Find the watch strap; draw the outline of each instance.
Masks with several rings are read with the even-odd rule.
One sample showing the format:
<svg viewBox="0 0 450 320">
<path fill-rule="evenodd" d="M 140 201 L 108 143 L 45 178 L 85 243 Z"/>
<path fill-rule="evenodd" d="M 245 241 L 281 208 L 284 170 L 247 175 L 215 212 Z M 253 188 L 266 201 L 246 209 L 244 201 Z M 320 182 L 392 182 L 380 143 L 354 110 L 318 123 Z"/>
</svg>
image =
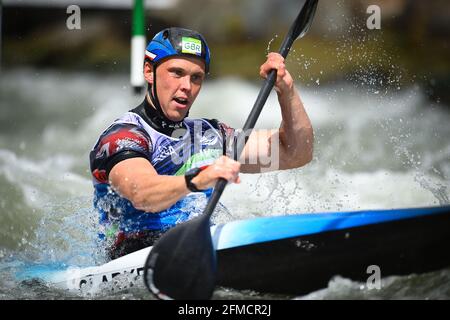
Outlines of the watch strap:
<svg viewBox="0 0 450 320">
<path fill-rule="evenodd" d="M 199 168 L 193 168 L 195 169 L 188 170 L 185 175 L 185 179 L 186 185 L 189 190 L 193 192 L 202 192 L 203 190 L 198 189 L 196 185 L 192 182 L 192 179 L 196 177 L 201 171 L 201 169 Z"/>
</svg>

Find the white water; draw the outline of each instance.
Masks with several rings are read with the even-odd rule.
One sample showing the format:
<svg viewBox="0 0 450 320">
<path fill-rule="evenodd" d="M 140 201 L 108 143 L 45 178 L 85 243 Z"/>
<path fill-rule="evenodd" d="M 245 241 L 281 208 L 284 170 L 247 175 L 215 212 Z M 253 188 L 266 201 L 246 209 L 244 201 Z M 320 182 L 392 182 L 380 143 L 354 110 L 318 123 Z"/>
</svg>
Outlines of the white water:
<svg viewBox="0 0 450 320">
<path fill-rule="evenodd" d="M 127 76 L 62 73 L 29 69 L 0 74 L 0 298 L 69 298 L 73 296 L 42 286 L 30 288 L 19 285 L 14 279 L 14 273 L 27 263 L 64 263 L 68 265 L 89 265 L 95 263 L 96 215 L 91 206 L 92 190 L 89 174 L 88 152 L 100 133 L 112 120 L 141 102 L 142 98 L 131 95 Z M 430 206 L 450 203 L 450 113 L 448 108 L 431 104 L 416 86 L 399 90 L 367 90 L 343 83 L 332 86 L 298 87 L 315 131 L 315 145 L 314 160 L 305 167 L 293 170 L 255 175 L 242 175 L 242 184 L 229 186 L 221 199 L 234 219 L 306 212 L 343 211 L 361 209 Z M 329 287 L 302 298 L 392 298 L 415 297 L 450 298 L 449 272 L 439 272 L 415 278 L 395 278 L 379 292 L 368 292 L 360 284 L 338 278 L 331 281 Z M 258 85 L 231 78 L 207 82 L 189 116 L 217 118 L 235 127 L 242 126 L 259 90 Z M 280 116 L 275 95 L 271 95 L 258 121 L 257 128 L 275 128 L 279 126 Z M 106 293 L 100 299 L 148 298 L 143 286 L 138 292 Z M 222 290 L 215 294 L 220 298 L 268 297 L 253 293 Z M 398 293 L 399 282 L 404 289 L 404 295 Z"/>
</svg>

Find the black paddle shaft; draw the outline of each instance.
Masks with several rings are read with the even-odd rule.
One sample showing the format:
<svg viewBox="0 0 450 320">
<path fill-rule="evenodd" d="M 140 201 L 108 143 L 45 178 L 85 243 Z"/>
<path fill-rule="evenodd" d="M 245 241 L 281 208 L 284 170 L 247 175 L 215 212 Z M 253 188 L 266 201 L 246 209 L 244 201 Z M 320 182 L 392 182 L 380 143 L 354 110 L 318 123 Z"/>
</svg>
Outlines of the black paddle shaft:
<svg viewBox="0 0 450 320">
<path fill-rule="evenodd" d="M 148 289 L 157 297 L 161 299 L 210 299 L 215 285 L 217 269 L 215 251 L 210 232 L 210 218 L 227 184 L 226 179 L 219 179 L 202 215 L 176 226 L 165 233 L 152 249 L 144 265 L 144 282 Z M 285 59 L 294 41 L 305 34 L 310 26 L 319 0 L 305 0 L 300 12 L 283 42 L 279 52 Z M 250 134 L 276 81 L 276 70 L 271 70 L 263 84 L 259 94 L 248 118 L 244 125 L 242 134 L 247 138 Z M 238 139 L 237 155 L 239 158 L 248 139 Z"/>
</svg>

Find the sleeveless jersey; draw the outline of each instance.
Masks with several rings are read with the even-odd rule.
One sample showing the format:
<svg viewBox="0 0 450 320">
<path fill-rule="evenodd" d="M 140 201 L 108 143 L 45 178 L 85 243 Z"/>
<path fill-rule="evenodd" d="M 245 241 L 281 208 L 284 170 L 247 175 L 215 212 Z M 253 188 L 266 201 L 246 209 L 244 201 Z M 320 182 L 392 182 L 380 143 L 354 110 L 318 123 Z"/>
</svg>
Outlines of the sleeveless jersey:
<svg viewBox="0 0 450 320">
<path fill-rule="evenodd" d="M 99 235 L 101 239 L 112 238 L 144 231 L 164 231 L 201 213 L 212 193 L 212 188 L 201 192 L 189 194 L 167 209 L 157 213 L 149 213 L 134 208 L 131 202 L 114 191 L 109 184 L 108 175 L 113 165 L 119 162 L 121 158 L 142 157 L 148 160 L 159 175 L 183 175 L 189 169 L 210 165 L 223 154 L 232 155 L 232 145 L 234 130 L 217 120 L 195 119 L 186 118 L 183 122 L 184 128 L 176 129 L 170 137 L 158 131 L 154 128 L 138 113 L 132 110 L 115 120 L 101 135 L 90 154 L 90 163 L 94 188 L 94 205 L 100 214 L 100 221 L 101 229 Z"/>
</svg>

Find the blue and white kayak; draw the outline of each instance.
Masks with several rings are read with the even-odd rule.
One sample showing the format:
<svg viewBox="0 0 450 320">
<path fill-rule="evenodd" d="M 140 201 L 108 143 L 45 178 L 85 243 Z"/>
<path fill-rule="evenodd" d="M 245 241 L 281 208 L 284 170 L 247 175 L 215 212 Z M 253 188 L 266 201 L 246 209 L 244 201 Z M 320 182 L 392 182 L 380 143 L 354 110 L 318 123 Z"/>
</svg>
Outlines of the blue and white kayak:
<svg viewBox="0 0 450 320">
<path fill-rule="evenodd" d="M 382 276 L 399 275 L 428 272 L 450 266 L 450 206 L 424 208 L 305 214 L 265 217 L 235 221 L 211 227 L 211 233 L 218 258 L 218 285 L 238 289 L 251 289 L 261 292 L 303 294 L 326 287 L 332 277 L 338 275 L 358 281 L 364 281 L 368 278 L 367 267 L 374 265 L 378 266 Z M 97 292 L 106 284 L 119 283 L 121 287 L 128 287 L 137 281 L 142 281 L 143 266 L 152 247 L 148 247 L 117 259 L 103 265 L 86 268 L 71 268 L 57 271 L 53 268 L 33 267 L 26 272 L 26 277 L 42 279 L 50 284 L 63 289 Z"/>
</svg>

